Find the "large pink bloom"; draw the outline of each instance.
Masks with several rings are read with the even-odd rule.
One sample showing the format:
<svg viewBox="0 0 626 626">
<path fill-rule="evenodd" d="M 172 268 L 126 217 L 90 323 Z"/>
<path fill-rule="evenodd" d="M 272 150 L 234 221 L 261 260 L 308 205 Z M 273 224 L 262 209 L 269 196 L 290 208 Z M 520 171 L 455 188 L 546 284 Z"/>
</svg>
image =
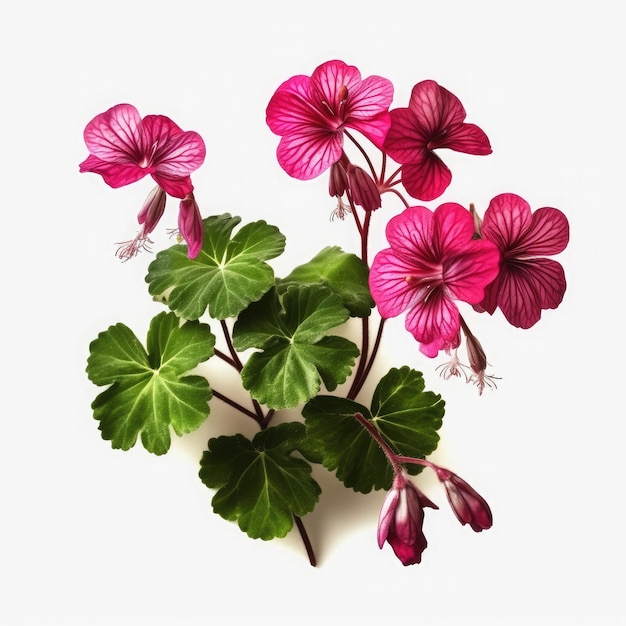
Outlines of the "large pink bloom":
<svg viewBox="0 0 626 626">
<path fill-rule="evenodd" d="M 422 206 L 410 207 L 389 221 L 385 233 L 391 247 L 378 253 L 373 261 L 369 277 L 370 289 L 382 318 L 390 318 L 408 310 L 404 325 L 420 344 L 420 350 L 429 357 L 437 356 L 439 350 L 458 347 L 460 339 L 460 315 L 454 300 L 475 304 L 483 299 L 485 288 L 498 274 L 499 253 L 495 245 L 489 241 L 474 239 L 474 223 L 470 212 L 457 203 L 445 203 L 433 212 Z"/>
<path fill-rule="evenodd" d="M 284 82 L 276 91 L 269 102 L 266 113 L 267 124 L 273 133 L 282 136 L 276 152 L 279 163 L 288 174 L 298 179 L 307 180 L 318 176 L 340 159 L 343 149 L 343 130 L 349 127 L 363 134 L 378 147 L 382 147 L 390 122 L 388 109 L 393 97 L 393 87 L 390 81 L 377 75 L 362 79 L 358 68 L 333 59 L 317 67 L 311 76 L 297 75 Z"/>
<path fill-rule="evenodd" d="M 478 126 L 464 122 L 466 113 L 458 98 L 431 79 L 417 84 L 413 88 L 408 108 L 398 108 L 391 111 L 391 126 L 384 143 L 384 147 L 389 156 L 402 165 L 402 182 L 408 194 L 415 198 L 427 201 L 439 197 L 450 184 L 452 176 L 448 168 L 433 150 L 440 148 L 446 148 L 465 153 L 480 155 L 490 154 L 492 150 L 487 136 Z"/>
<path fill-rule="evenodd" d="M 189 175 L 201 166 L 205 157 L 205 145 L 199 134 L 192 131 L 182 131 L 170 118 L 159 115 L 148 115 L 142 119 L 136 108 L 128 104 L 119 104 L 96 116 L 85 128 L 84 139 L 90 154 L 80 165 L 80 171 L 100 174 L 108 185 L 117 188 L 134 182 L 149 174 L 163 190 L 172 196 L 182 199 L 194 189 Z"/>
<path fill-rule="evenodd" d="M 563 252 L 569 240 L 569 225 L 566 217 L 559 209 L 548 207 L 541 208 L 532 213 L 529 205 L 523 198 L 511 193 L 504 193 L 492 199 L 485 213 L 481 228 L 481 237 L 496 244 L 502 255 L 500 270 L 496 280 L 488 287 L 478 309 L 485 310 L 491 314 L 499 307 L 508 321 L 516 327 L 529 328 L 539 320 L 543 309 L 554 309 L 561 303 L 566 289 L 566 280 L 562 266 L 558 262 L 543 257 Z"/>
</svg>

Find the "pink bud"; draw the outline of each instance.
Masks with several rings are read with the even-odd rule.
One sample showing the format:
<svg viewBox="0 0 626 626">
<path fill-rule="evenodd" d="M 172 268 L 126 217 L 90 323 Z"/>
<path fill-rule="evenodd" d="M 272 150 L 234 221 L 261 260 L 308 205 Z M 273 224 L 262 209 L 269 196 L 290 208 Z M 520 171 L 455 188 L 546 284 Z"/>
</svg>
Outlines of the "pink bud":
<svg viewBox="0 0 626 626">
<path fill-rule="evenodd" d="M 376 183 L 368 173 L 360 167 L 350 164 L 348 171 L 348 180 L 350 189 L 354 203 L 360 206 L 366 211 L 371 212 L 381 207 L 381 197 Z"/>
<path fill-rule="evenodd" d="M 439 478 L 444 484 L 449 502 L 457 518 L 464 525 L 468 523 L 475 532 L 480 532 L 491 527 L 493 522 L 492 513 L 488 504 L 483 497 L 474 490 L 471 486 L 458 476 L 450 471 L 439 468 L 436 471 Z"/>
<path fill-rule="evenodd" d="M 151 233 L 157 225 L 164 212 L 166 203 L 166 193 L 158 184 L 150 193 L 146 199 L 138 215 L 138 222 L 143 225 L 142 234 L 144 237 Z"/>
<path fill-rule="evenodd" d="M 178 219 L 178 225 L 180 233 L 187 243 L 188 247 L 188 257 L 193 260 L 198 254 L 202 247 L 203 237 L 203 224 L 198 205 L 193 194 L 189 193 L 181 200 Z"/>
<path fill-rule="evenodd" d="M 396 555 L 405 566 L 421 562 L 422 553 L 428 545 L 422 530 L 424 515 L 424 507 L 439 508 L 411 483 L 406 474 L 400 473 L 395 476 L 392 488 L 388 493 L 380 513 L 378 528 L 378 544 L 381 549 L 386 541 L 391 545 Z"/>
</svg>

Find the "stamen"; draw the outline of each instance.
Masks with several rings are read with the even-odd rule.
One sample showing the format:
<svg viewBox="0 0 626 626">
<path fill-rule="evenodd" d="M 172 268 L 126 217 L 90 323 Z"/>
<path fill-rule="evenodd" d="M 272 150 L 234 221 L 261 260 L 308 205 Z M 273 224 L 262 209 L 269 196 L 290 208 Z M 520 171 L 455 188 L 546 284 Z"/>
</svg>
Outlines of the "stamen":
<svg viewBox="0 0 626 626">
<path fill-rule="evenodd" d="M 145 251 L 151 253 L 152 251 L 150 247 L 154 242 L 144 235 L 142 230 L 133 240 L 122 242 L 116 242 L 117 248 L 115 255 L 123 262 L 125 262 L 138 255 L 140 251 Z"/>
</svg>

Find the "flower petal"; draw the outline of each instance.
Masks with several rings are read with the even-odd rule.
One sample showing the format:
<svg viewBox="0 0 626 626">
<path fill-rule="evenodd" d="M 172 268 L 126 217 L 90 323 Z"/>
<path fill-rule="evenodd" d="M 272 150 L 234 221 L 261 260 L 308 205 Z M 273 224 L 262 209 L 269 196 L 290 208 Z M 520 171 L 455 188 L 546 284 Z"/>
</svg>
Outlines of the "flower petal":
<svg viewBox="0 0 626 626">
<path fill-rule="evenodd" d="M 340 159 L 343 149 L 343 138 L 340 133 L 320 132 L 313 132 L 309 130 L 301 133 L 292 133 L 281 138 L 277 150 L 277 156 L 280 166 L 291 176 L 303 180 L 309 180 L 319 175 Z"/>
<path fill-rule="evenodd" d="M 492 153 L 490 142 L 485 132 L 477 126 L 473 124 L 464 123 L 455 127 L 449 128 L 447 133 L 432 143 L 430 148 L 446 148 L 467 154 L 480 155 L 487 155 Z"/>
<path fill-rule="evenodd" d="M 79 171 L 100 174 L 108 185 L 114 188 L 118 188 L 130 184 L 139 180 L 145 176 L 148 171 L 131 162 L 122 163 L 105 161 L 95 156 L 91 155 L 79 165 Z"/>
<path fill-rule="evenodd" d="M 192 192 L 194 188 L 190 177 L 172 177 L 162 173 L 156 172 L 152 174 L 152 178 L 171 196 L 182 199 L 188 194 Z"/>
<path fill-rule="evenodd" d="M 515 248 L 522 237 L 531 228 L 532 216 L 530 206 L 527 201 L 515 194 L 507 193 L 495 196 L 490 202 L 483 218 L 481 229 L 482 237 L 490 240 L 496 244 L 501 251 L 506 252 Z"/>
<path fill-rule="evenodd" d="M 507 264 L 499 276 L 498 299 L 498 305 L 506 318 L 512 325 L 522 328 L 530 328 L 541 318 L 541 309 L 555 309 L 561 302 L 566 289 L 566 280 L 562 266 L 554 260 L 542 258 L 529 261 L 519 261 Z"/>
<path fill-rule="evenodd" d="M 517 247 L 525 256 L 554 255 L 563 251 L 569 242 L 569 224 L 565 215 L 559 209 L 548 207 L 537 209 L 533 214 L 530 229 L 520 240 Z"/>
<path fill-rule="evenodd" d="M 90 154 L 105 161 L 126 163 L 137 162 L 138 157 L 141 153 L 141 116 L 134 106 L 127 104 L 119 104 L 98 115 L 87 124 L 84 133 L 84 139 Z"/>
<path fill-rule="evenodd" d="M 456 343 L 460 327 L 459 312 L 456 304 L 440 289 L 436 289 L 428 298 L 418 301 L 407 314 L 405 322 L 405 327 L 421 345 L 420 349 L 426 356 L 433 357 L 441 350 Z"/>
<path fill-rule="evenodd" d="M 345 89 L 347 89 L 347 97 L 351 99 L 353 91 L 357 91 L 361 83 L 361 75 L 359 70 L 355 66 L 351 66 L 340 60 L 332 60 L 322 64 L 315 69 L 311 76 L 311 86 L 313 98 L 321 102 L 325 102 L 335 115 L 339 114 L 340 107 L 344 98 Z"/>
<path fill-rule="evenodd" d="M 298 75 L 284 82 L 277 90 L 270 100 L 266 109 L 266 121 L 271 131 L 278 135 L 285 135 L 295 132 L 301 132 L 303 127 L 312 126 L 325 126 L 324 116 L 311 104 L 311 79 L 306 76 Z"/>
<path fill-rule="evenodd" d="M 378 253 L 373 260 L 369 276 L 369 285 L 372 297 L 376 303 L 380 315 L 386 319 L 397 316 L 409 308 L 416 296 L 415 291 L 407 279 L 414 271 L 414 266 L 400 258 L 389 248 Z"/>
<path fill-rule="evenodd" d="M 417 199 L 425 201 L 429 201 L 437 198 L 442 195 L 451 182 L 452 175 L 449 169 L 436 154 L 425 150 L 421 161 L 412 163 L 405 163 L 402 167 L 402 183 L 408 194 Z"/>
<path fill-rule="evenodd" d="M 203 225 L 201 215 L 196 201 L 192 193 L 180 202 L 178 220 L 178 226 L 180 233 L 186 242 L 188 247 L 188 257 L 193 260 L 198 254 L 202 247 L 203 239 Z"/>
<path fill-rule="evenodd" d="M 413 87 L 409 103 L 409 108 L 415 115 L 419 123 L 427 132 L 430 137 L 434 137 L 447 128 L 462 123 L 467 115 L 459 99 L 446 89 L 442 87 L 432 80 L 424 80 Z"/>
<path fill-rule="evenodd" d="M 428 136 L 425 131 L 420 125 L 416 116 L 409 108 L 397 108 L 390 111 L 390 126 L 384 144 L 385 150 L 392 159 L 399 163 L 421 162 L 424 158 L 427 150 Z"/>
</svg>

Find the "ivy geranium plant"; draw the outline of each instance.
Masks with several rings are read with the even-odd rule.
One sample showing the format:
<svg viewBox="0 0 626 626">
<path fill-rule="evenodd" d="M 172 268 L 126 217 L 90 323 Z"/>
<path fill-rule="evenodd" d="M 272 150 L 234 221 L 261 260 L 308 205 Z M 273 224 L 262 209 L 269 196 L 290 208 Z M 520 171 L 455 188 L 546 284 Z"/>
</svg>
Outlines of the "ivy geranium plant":
<svg viewBox="0 0 626 626">
<path fill-rule="evenodd" d="M 270 262 L 285 251 L 285 238 L 278 227 L 261 220 L 245 223 L 232 213 L 202 216 L 190 176 L 204 163 L 205 145 L 199 133 L 184 130 L 163 114 L 142 116 L 134 106 L 120 103 L 93 117 L 83 132 L 89 156 L 80 164 L 80 171 L 98 174 L 114 189 L 151 177 L 156 184 L 138 213 L 138 234 L 115 252 L 124 262 L 151 248 L 151 237 L 171 197 L 179 201 L 177 243 L 157 253 L 146 274 L 147 291 L 158 309 L 143 339 L 121 322 L 102 330 L 92 342 L 86 370 L 90 380 L 102 389 L 91 405 L 102 435 L 115 448 L 129 450 L 140 440 L 147 452 L 167 454 L 173 433 L 183 437 L 228 404 L 255 422 L 259 432 L 251 439 L 241 434 L 212 437 L 199 461 L 199 479 L 207 486 L 215 513 L 237 524 L 249 537 L 267 540 L 284 536 L 297 526 L 312 565 L 316 553 L 307 535 L 305 516 L 315 508 L 322 491 L 311 470 L 320 463 L 348 488 L 364 494 L 378 489 L 388 491 L 378 522 L 377 544 L 388 543 L 404 566 L 420 562 L 427 543 L 422 527 L 426 508 L 439 508 L 419 488 L 420 470 L 433 470 L 457 519 L 478 533 L 493 526 L 488 502 L 460 476 L 427 460 L 438 444 L 445 404 L 441 396 L 428 390 L 418 363 L 398 363 L 376 383 L 372 397 L 360 397 L 383 339 L 385 320 L 403 315 L 405 326 L 426 359 L 442 358 L 441 374 L 476 384 L 479 395 L 496 384 L 482 344 L 470 329 L 471 316 L 499 311 L 513 326 L 528 329 L 539 321 L 543 311 L 559 306 L 567 286 L 562 266 L 551 258 L 565 249 L 569 236 L 568 220 L 560 210 L 547 206 L 533 211 L 524 199 L 508 191 L 495 196 L 483 210 L 453 202 L 431 205 L 448 187 L 453 175 L 440 156 L 445 149 L 476 155 L 491 154 L 490 140 L 480 127 L 467 121 L 460 99 L 431 79 L 416 83 L 406 106 L 392 108 L 393 84 L 381 76 L 362 77 L 357 68 L 333 59 L 318 66 L 311 75 L 295 75 L 277 87 L 266 108 L 268 130 L 280 137 L 276 153 L 279 166 L 290 176 L 302 181 L 326 175 L 333 219 L 353 220 L 359 255 L 328 245 L 284 276 L 276 276 Z M 238 371 L 246 397 L 231 397 L 196 369 L 210 358 Z M 385 230 L 388 248 L 369 251 L 369 234 L 376 220 Z M 338 328 L 351 318 L 360 318 L 360 345 L 342 336 Z M 296 408 L 297 419 L 275 423 L 276 412 Z M 393 197 L 400 211 L 380 210 L 384 199 Z M 220 335 L 224 350 L 216 348 L 216 334 Z"/>
</svg>

